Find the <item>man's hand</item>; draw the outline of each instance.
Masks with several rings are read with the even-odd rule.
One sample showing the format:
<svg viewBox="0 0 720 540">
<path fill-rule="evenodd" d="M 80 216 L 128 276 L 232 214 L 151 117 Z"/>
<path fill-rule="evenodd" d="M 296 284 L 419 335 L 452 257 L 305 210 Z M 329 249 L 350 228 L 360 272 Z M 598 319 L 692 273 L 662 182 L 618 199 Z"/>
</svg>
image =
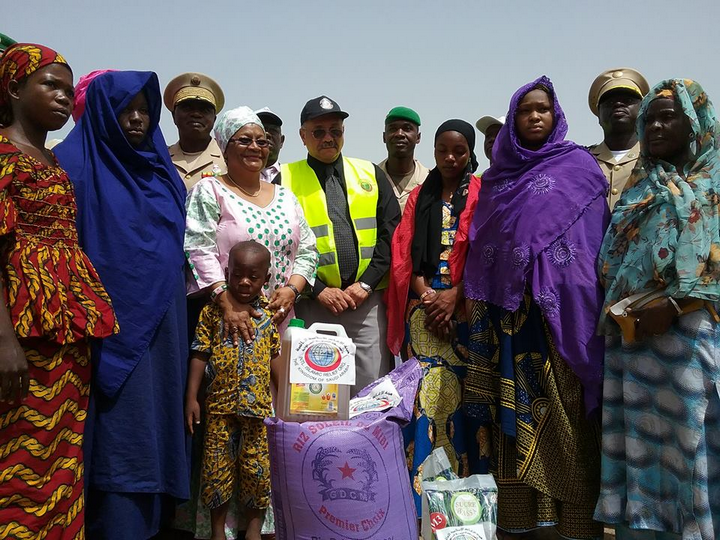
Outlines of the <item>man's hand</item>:
<svg viewBox="0 0 720 540">
<path fill-rule="evenodd" d="M 351 297 L 354 301 L 356 306 L 351 309 L 355 309 L 361 305 L 369 296 L 369 294 L 360 284 L 356 282 L 346 288 L 344 292 Z"/>
<path fill-rule="evenodd" d="M 349 308 L 355 310 L 356 306 L 355 300 L 348 294 L 340 288 L 327 287 L 317 296 L 317 300 L 327 309 L 336 316 L 340 314 Z"/>
</svg>

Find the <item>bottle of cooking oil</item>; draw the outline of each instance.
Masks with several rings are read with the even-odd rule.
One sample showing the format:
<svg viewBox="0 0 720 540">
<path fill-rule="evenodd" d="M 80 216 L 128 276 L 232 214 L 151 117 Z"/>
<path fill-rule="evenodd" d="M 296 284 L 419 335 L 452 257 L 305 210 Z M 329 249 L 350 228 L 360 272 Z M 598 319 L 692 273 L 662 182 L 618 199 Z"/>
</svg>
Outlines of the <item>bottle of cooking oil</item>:
<svg viewBox="0 0 720 540">
<path fill-rule="evenodd" d="M 304 329 L 304 321 L 300 319 L 292 319 L 283 336 L 281 352 L 278 365 L 279 374 L 278 379 L 276 416 L 285 421 L 301 422 L 314 421 L 347 420 L 349 416 L 350 385 L 344 384 L 298 383 L 290 383 L 290 361 L 294 338 L 297 344 L 298 335 L 305 335 L 309 332 L 322 333 L 331 344 L 333 336 L 348 338 L 342 325 L 319 323 L 314 323 L 308 330 Z M 328 354 L 337 354 L 330 345 Z M 318 354 L 316 350 L 311 354 Z"/>
</svg>

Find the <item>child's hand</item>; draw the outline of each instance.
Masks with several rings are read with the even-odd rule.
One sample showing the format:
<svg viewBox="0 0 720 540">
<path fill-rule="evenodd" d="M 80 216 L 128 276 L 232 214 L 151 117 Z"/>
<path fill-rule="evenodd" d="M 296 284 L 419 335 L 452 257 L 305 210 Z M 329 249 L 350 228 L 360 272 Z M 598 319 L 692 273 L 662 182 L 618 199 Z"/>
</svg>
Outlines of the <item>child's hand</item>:
<svg viewBox="0 0 720 540">
<path fill-rule="evenodd" d="M 194 435 L 194 429 L 196 425 L 200 424 L 200 406 L 197 400 L 187 400 L 186 403 L 185 410 L 186 426 L 191 435 Z"/>
</svg>

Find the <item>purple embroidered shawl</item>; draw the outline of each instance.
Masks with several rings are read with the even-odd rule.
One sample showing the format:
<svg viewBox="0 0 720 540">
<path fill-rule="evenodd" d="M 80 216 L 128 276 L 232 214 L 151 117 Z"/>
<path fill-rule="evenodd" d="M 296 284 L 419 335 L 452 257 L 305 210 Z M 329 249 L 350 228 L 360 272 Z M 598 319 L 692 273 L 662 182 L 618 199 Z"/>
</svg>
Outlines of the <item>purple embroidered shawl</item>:
<svg viewBox="0 0 720 540">
<path fill-rule="evenodd" d="M 470 299 L 486 301 L 511 311 L 517 310 L 525 291 L 529 290 L 543 312 L 557 351 L 583 383 L 586 411 L 588 415 L 600 405 L 604 343 L 595 331 L 604 295 L 596 275 L 596 260 L 609 219 L 609 211 L 605 200 L 608 184 L 593 156 L 585 149 L 565 138 L 568 128 L 564 113 L 554 96 L 554 128 L 546 143 L 537 152 L 521 147 L 515 131 L 514 120 L 519 101 L 538 84 L 543 84 L 554 93 L 551 81 L 544 76 L 519 89 L 512 97 L 506 123 L 500 130 L 493 151 L 493 166 L 483 175 L 481 190 L 469 234 L 470 247 L 464 277 L 465 294 Z"/>
</svg>

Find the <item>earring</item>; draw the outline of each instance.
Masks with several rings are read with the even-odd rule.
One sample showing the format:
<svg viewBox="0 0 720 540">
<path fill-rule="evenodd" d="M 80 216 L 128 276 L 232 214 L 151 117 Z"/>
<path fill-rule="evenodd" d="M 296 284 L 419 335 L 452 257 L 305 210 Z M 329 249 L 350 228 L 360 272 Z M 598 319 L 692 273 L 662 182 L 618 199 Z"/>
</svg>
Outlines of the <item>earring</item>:
<svg viewBox="0 0 720 540">
<path fill-rule="evenodd" d="M 690 143 L 689 146 L 689 152 L 690 156 L 693 160 L 697 157 L 697 153 L 698 149 L 697 141 L 693 139 Z"/>
</svg>

